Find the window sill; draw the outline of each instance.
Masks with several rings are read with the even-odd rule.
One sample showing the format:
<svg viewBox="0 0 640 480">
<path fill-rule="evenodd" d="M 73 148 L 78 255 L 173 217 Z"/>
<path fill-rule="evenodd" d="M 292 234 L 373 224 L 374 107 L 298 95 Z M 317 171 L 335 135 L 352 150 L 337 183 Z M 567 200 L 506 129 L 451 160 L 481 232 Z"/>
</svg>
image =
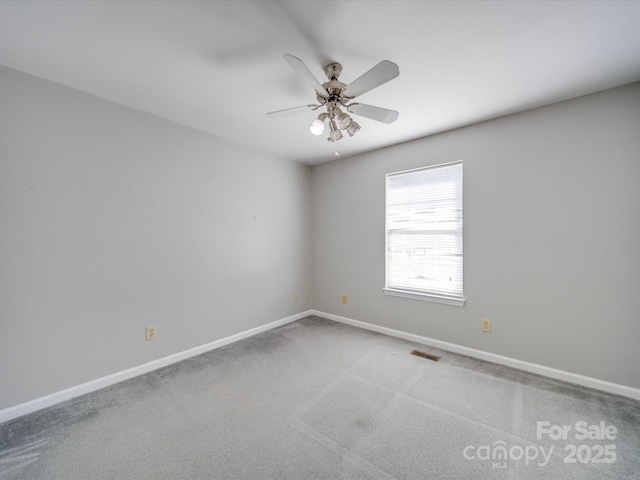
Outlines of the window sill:
<svg viewBox="0 0 640 480">
<path fill-rule="evenodd" d="M 434 295 L 435 294 L 419 293 L 410 291 L 388 288 L 382 288 L 385 295 L 393 296 L 437 303 L 462 307 L 465 303 L 465 298 L 457 298 Z"/>
</svg>

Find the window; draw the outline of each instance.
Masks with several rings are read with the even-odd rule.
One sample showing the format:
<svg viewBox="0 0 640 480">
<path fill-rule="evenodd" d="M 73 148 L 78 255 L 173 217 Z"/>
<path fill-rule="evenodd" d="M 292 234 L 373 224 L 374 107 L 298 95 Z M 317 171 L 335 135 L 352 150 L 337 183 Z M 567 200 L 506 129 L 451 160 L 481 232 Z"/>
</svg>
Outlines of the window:
<svg viewBox="0 0 640 480">
<path fill-rule="evenodd" d="M 463 168 L 462 161 L 425 168 L 388 174 L 386 180 L 386 278 L 384 290 L 386 294 L 428 300 L 460 306 L 464 305 L 463 290 L 463 214 L 462 191 Z"/>
</svg>

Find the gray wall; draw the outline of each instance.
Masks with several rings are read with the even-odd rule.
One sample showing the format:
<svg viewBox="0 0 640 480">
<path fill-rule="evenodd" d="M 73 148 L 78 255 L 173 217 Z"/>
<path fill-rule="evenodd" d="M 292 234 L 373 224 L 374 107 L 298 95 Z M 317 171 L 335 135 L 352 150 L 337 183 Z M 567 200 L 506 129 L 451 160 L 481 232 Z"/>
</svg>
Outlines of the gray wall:
<svg viewBox="0 0 640 480">
<path fill-rule="evenodd" d="M 0 67 L 0 409 L 8 407 L 237 333 L 311 308 L 597 378 L 640 388 L 640 318 L 634 306 L 640 293 L 640 94 L 639 83 L 311 168 L 286 161 L 42 80 Z M 384 173 L 460 159 L 465 161 L 465 304 L 463 308 L 384 296 Z M 144 342 L 144 326 L 157 324 L 159 340 Z M 492 318 L 494 332 L 480 333 L 480 318 Z M 349 294 L 349 304 L 341 304 L 341 294 Z"/>
<path fill-rule="evenodd" d="M 310 309 L 311 222 L 310 167 L 270 157 L 230 142 L 42 80 L 0 67 L 0 409 L 5 408 Z M 145 325 L 157 325 L 158 340 L 144 342 Z M 293 302 L 293 292 L 299 292 L 299 301 Z"/>
<path fill-rule="evenodd" d="M 640 84 L 634 84 L 314 167 L 312 172 L 314 249 L 313 264 L 314 308 L 318 310 L 640 389 L 640 314 L 638 308 L 640 290 Z M 386 296 L 382 292 L 384 281 L 384 219 L 385 173 L 453 161 L 464 159 L 464 201 L 465 307 L 457 307 Z M 480 318 L 493 320 L 493 334 L 480 332 Z M 350 302 L 343 306 L 340 295 L 347 294 Z"/>
</svg>

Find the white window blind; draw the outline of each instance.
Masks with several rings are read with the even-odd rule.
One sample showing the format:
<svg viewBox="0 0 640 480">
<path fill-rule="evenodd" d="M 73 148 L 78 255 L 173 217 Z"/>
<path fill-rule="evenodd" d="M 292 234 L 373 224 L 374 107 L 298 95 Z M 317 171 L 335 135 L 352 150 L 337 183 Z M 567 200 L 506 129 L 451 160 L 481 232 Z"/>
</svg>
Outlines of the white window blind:
<svg viewBox="0 0 640 480">
<path fill-rule="evenodd" d="M 463 242 L 462 161 L 427 168 L 388 174 L 386 196 L 386 294 L 394 292 L 432 296 L 437 298 L 463 301 Z"/>
</svg>

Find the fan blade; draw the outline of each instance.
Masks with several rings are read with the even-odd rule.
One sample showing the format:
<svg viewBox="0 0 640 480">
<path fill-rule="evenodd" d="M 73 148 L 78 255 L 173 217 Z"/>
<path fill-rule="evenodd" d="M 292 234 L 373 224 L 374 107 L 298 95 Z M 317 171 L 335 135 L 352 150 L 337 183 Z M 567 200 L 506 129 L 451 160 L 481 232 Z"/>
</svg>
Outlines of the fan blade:
<svg viewBox="0 0 640 480">
<path fill-rule="evenodd" d="M 363 94 L 399 76 L 399 69 L 398 65 L 390 61 L 384 60 L 359 77 L 348 85 L 344 92 L 344 97 L 353 98 Z"/>
<path fill-rule="evenodd" d="M 317 105 L 305 105 L 282 110 L 266 113 L 266 117 L 272 119 L 277 119 L 286 117 L 300 113 L 305 111 L 318 109 L 320 107 Z"/>
<path fill-rule="evenodd" d="M 302 60 L 290 54 L 286 54 L 282 56 L 296 72 L 307 80 L 307 81 L 314 89 L 317 93 L 324 97 L 328 97 L 328 93 L 322 85 L 321 85 Z"/>
<path fill-rule="evenodd" d="M 382 108 L 364 104 L 355 103 L 347 107 L 349 111 L 355 114 L 378 121 L 389 124 L 397 120 L 399 116 L 399 112 Z"/>
</svg>

